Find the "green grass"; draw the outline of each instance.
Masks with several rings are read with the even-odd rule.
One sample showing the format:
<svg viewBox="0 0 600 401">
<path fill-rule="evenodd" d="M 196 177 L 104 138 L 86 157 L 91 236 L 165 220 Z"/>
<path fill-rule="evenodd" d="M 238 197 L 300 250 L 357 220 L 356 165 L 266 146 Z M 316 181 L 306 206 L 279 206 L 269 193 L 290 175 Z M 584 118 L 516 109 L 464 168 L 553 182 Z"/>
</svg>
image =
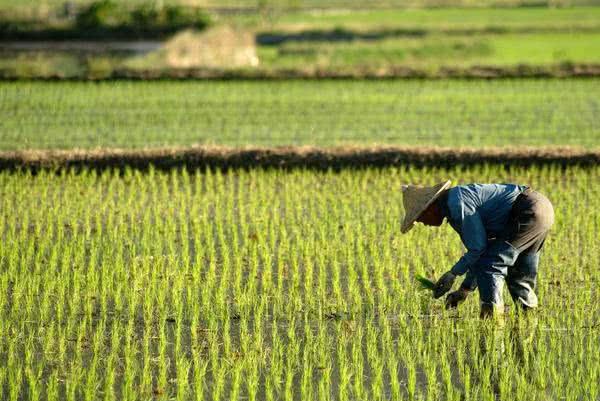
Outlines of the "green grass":
<svg viewBox="0 0 600 401">
<path fill-rule="evenodd" d="M 421 29 L 427 31 L 434 30 L 481 29 L 493 27 L 507 30 L 528 29 L 558 29 L 599 28 L 600 7 L 546 8 L 535 7 L 531 8 L 522 8 L 445 8 L 423 9 L 369 10 L 346 12 L 342 11 L 312 12 L 288 12 L 274 15 L 271 21 L 275 27 L 300 28 L 304 29 L 311 28 L 345 27 L 358 29 L 377 28 L 387 28 L 391 27 Z"/>
<path fill-rule="evenodd" d="M 600 7 L 588 8 L 554 9 L 527 8 L 503 9 L 410 9 L 406 10 L 309 13 L 305 12 L 281 14 L 265 25 L 260 32 L 283 37 L 305 34 L 305 40 L 289 40 L 276 45 L 257 47 L 262 68 L 309 68 L 356 70 L 375 70 L 379 68 L 405 67 L 430 72 L 446 67 L 468 67 L 478 65 L 502 67 L 523 64 L 536 66 L 553 65 L 565 62 L 574 63 L 600 63 Z M 354 40 L 333 41 L 336 32 L 349 36 L 356 35 Z M 366 33 L 382 35 L 376 40 L 360 39 Z M 316 39 L 317 33 L 321 33 L 321 40 Z M 308 39 L 312 31 L 313 39 Z"/>
<path fill-rule="evenodd" d="M 499 66 L 497 67 L 525 64 L 532 66 L 549 66 L 567 62 L 574 63 L 600 63 L 600 33 L 520 34 L 456 36 L 434 35 L 423 38 L 398 38 L 376 41 L 360 40 L 344 42 L 300 42 L 284 44 L 276 47 L 262 46 L 258 48 L 258 56 L 261 61 L 261 68 L 267 69 L 288 68 L 308 69 L 312 68 L 339 69 L 350 71 L 358 69 L 373 70 L 380 68 L 406 67 L 434 73 L 444 67 Z"/>
<path fill-rule="evenodd" d="M 490 40 L 493 56 L 486 60 L 487 63 L 501 65 L 524 63 L 541 65 L 566 61 L 573 62 L 600 63 L 600 34 L 570 34 L 524 35 L 508 35 L 496 37 Z"/>
<path fill-rule="evenodd" d="M 0 112 L 4 117 L 0 122 L 0 149 L 121 147 L 130 148 L 199 144 L 246 145 L 311 145 L 324 146 L 353 144 L 372 145 L 377 144 L 467 146 L 567 145 L 597 147 L 600 143 L 600 129 L 597 123 L 600 93 L 600 79 L 539 80 L 462 80 L 332 81 L 222 82 L 8 83 L 0 83 Z"/>
<path fill-rule="evenodd" d="M 560 168 L 511 169 L 486 166 L 467 169 L 390 169 L 320 173 L 304 171 L 155 172 L 55 173 L 0 173 L 0 394 L 2 400 L 232 400 L 325 400 L 370 399 L 501 400 L 598 399 L 600 380 L 598 262 L 600 255 L 597 239 L 600 169 Z M 420 226 L 401 236 L 401 183 L 435 183 L 447 178 L 460 182 L 524 182 L 546 194 L 554 204 L 557 220 L 543 248 L 538 287 L 541 309 L 527 320 L 508 313 L 503 330 L 478 320 L 478 296 L 473 294 L 457 312 L 449 312 L 414 280 L 419 274 L 437 278 L 463 254 L 458 236 L 446 225 L 438 229 Z"/>
</svg>

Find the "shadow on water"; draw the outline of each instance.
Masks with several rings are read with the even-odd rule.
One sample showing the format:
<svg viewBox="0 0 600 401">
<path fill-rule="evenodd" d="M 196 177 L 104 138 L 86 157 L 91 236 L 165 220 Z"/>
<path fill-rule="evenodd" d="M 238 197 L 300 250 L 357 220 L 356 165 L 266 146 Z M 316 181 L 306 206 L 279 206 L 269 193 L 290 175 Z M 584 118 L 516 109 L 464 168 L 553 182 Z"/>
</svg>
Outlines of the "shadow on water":
<svg viewBox="0 0 600 401">
<path fill-rule="evenodd" d="M 257 45 L 273 46 L 291 42 L 348 42 L 359 40 L 375 41 L 393 38 L 422 38 L 429 35 L 460 36 L 516 34 L 542 34 L 561 33 L 565 32 L 564 28 L 559 26 L 542 27 L 509 27 L 498 25 L 488 25 L 490 26 L 440 29 L 408 27 L 396 28 L 383 28 L 371 30 L 359 30 L 342 27 L 337 27 L 330 29 L 310 29 L 298 31 L 267 31 L 257 33 L 255 40 Z M 596 33 L 600 31 L 600 26 L 574 28 L 575 32 L 588 33 Z"/>
<path fill-rule="evenodd" d="M 35 40 L 33 41 L 0 41 L 0 55 L 5 56 L 20 52 L 63 52 L 93 54 L 111 54 L 115 53 L 119 54 L 132 55 L 146 54 L 158 50 L 164 42 L 156 40 L 126 40 L 118 41 L 114 40 L 110 41 L 73 40 L 69 41 Z"/>
<path fill-rule="evenodd" d="M 428 34 L 428 31 L 423 29 L 395 29 L 372 31 L 357 31 L 344 28 L 335 28 L 330 30 L 306 30 L 298 32 L 264 32 L 256 34 L 256 43 L 260 45 L 277 45 L 289 42 L 345 42 L 357 40 L 380 40 L 392 37 L 422 37 Z"/>
</svg>

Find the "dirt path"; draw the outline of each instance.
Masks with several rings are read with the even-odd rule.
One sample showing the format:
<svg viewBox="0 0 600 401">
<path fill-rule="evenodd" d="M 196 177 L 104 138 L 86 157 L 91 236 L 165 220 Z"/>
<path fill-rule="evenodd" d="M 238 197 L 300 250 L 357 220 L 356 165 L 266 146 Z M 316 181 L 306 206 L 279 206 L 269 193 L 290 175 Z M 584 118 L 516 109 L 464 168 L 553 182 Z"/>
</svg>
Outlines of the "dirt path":
<svg viewBox="0 0 600 401">
<path fill-rule="evenodd" d="M 128 167 L 143 170 L 153 166 L 158 169 L 187 168 L 192 169 L 208 167 L 217 168 L 310 168 L 322 170 L 331 169 L 399 166 L 407 165 L 418 166 L 439 166 L 474 165 L 486 163 L 509 166 L 525 166 L 551 164 L 566 166 L 570 165 L 595 166 L 600 165 L 600 149 L 591 150 L 565 147 L 541 148 L 489 148 L 483 149 L 469 148 L 387 147 L 344 147 L 328 148 L 306 147 L 248 147 L 242 148 L 207 146 L 194 146 L 195 147 L 145 149 L 141 150 L 113 149 L 79 150 L 34 150 L 10 152 L 0 152 L 0 170 L 11 170 L 28 169 L 34 171 L 41 169 L 90 168 L 99 170 Z"/>
</svg>

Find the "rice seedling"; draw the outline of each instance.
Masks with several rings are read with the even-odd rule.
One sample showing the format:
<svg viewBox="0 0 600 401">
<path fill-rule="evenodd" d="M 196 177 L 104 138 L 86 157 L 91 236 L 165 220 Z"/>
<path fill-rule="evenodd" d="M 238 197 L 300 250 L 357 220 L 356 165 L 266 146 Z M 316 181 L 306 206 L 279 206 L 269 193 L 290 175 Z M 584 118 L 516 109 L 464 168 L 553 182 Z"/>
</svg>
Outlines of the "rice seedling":
<svg viewBox="0 0 600 401">
<path fill-rule="evenodd" d="M 196 144 L 242 146 L 310 145 L 321 146 L 364 144 L 463 146 L 513 146 L 566 145 L 588 147 L 598 147 L 595 101 L 600 94 L 600 79 L 582 79 L 456 80 L 316 81 L 277 81 L 268 83 L 247 81 L 213 82 L 155 82 L 81 83 L 5 82 L 0 84 L 0 111 L 4 116 L 0 133 L 0 150 L 29 149 L 61 149 L 111 147 L 131 148 L 181 146 Z M 230 203 L 234 198 L 223 199 L 223 205 Z M 136 202 L 130 193 L 130 202 Z"/>
<path fill-rule="evenodd" d="M 417 274 L 416 279 L 421 285 L 423 289 L 432 291 L 435 287 L 435 282 L 423 276 Z"/>
<path fill-rule="evenodd" d="M 333 172 L 263 170 L 143 172 L 139 171 L 0 173 L 0 236 L 0 400 L 66 400 L 176 399 L 215 400 L 248 398 L 272 400 L 319 399 L 493 400 L 597 399 L 599 377 L 597 265 L 600 252 L 595 240 L 600 224 L 596 204 L 600 169 L 556 166 L 506 169 L 490 166 L 463 168 L 396 168 Z M 414 229 L 404 236 L 398 232 L 403 213 L 399 184 L 410 182 L 430 183 L 448 177 L 459 181 L 511 181 L 527 183 L 547 194 L 556 207 L 556 224 L 543 250 L 538 291 L 542 308 L 530 319 L 508 312 L 504 328 L 491 327 L 479 321 L 477 295 L 473 295 L 455 312 L 449 312 L 427 291 L 421 291 L 422 274 L 435 279 L 463 253 L 459 240 L 446 225 L 437 230 Z"/>
</svg>

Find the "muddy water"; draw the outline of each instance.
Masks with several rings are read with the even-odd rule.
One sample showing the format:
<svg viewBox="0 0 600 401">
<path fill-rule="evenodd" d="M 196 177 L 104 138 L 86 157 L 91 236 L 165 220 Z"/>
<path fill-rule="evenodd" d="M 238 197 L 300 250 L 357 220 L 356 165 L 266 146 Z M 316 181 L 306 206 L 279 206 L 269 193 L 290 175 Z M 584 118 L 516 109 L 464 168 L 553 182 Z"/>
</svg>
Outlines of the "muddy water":
<svg viewBox="0 0 600 401">
<path fill-rule="evenodd" d="M 45 52 L 49 51 L 72 52 L 99 53 L 106 53 L 121 52 L 137 54 L 145 54 L 157 50 L 162 46 L 163 42 L 154 40 L 144 40 L 140 41 L 46 41 L 0 41 L 0 52 Z"/>
</svg>

